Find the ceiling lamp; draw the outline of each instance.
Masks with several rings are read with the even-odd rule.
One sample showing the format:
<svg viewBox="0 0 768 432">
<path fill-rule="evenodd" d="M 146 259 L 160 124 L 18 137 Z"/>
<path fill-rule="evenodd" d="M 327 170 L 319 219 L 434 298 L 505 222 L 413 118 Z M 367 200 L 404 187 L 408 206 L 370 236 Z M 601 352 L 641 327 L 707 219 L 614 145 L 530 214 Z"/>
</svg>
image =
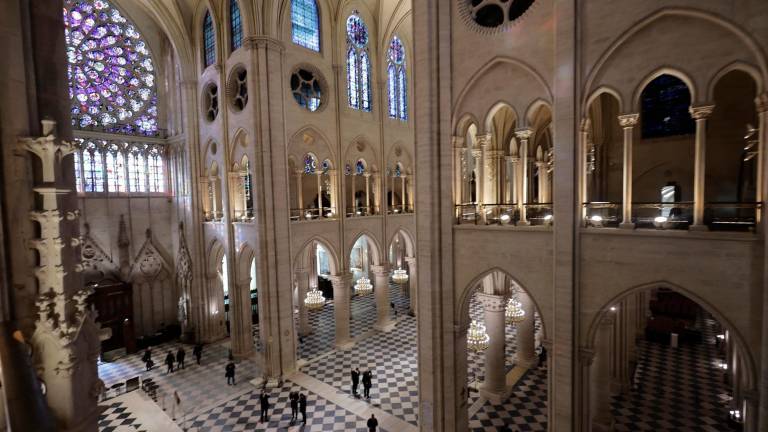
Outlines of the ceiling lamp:
<svg viewBox="0 0 768 432">
<path fill-rule="evenodd" d="M 325 303 L 325 299 L 321 291 L 319 291 L 316 287 L 308 292 L 304 301 L 306 307 L 312 310 L 322 309 Z"/>
<path fill-rule="evenodd" d="M 522 306 L 521 302 L 513 295 L 508 300 L 505 312 L 505 316 L 507 324 L 517 324 L 525 320 L 526 316 L 525 311 Z"/>
<path fill-rule="evenodd" d="M 365 295 L 371 293 L 373 290 L 373 286 L 368 278 L 364 277 L 360 277 L 357 281 L 354 287 L 354 291 L 359 295 Z"/>
<path fill-rule="evenodd" d="M 404 284 L 408 281 L 409 277 L 405 269 L 397 269 L 393 271 L 392 279 L 395 283 L 400 284 Z"/>
<path fill-rule="evenodd" d="M 469 349 L 478 352 L 483 351 L 488 348 L 489 340 L 489 336 L 486 332 L 485 326 L 475 320 L 472 320 L 468 333 L 467 340 L 467 345 Z"/>
</svg>

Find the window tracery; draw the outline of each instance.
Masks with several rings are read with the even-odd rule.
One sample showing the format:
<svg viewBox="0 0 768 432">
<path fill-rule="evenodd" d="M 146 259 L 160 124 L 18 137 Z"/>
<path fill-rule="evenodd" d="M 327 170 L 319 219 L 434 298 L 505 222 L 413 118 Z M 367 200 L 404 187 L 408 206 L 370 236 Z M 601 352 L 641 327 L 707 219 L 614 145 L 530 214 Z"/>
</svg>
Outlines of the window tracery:
<svg viewBox="0 0 768 432">
<path fill-rule="evenodd" d="M 408 119 L 407 106 L 407 87 L 405 65 L 405 52 L 404 47 L 401 41 L 397 36 L 393 36 L 388 51 L 388 93 L 389 117 L 405 121 Z"/>
<path fill-rule="evenodd" d="M 230 44 L 231 51 L 235 51 L 242 46 L 243 33 L 242 28 L 242 20 L 238 0 L 230 0 L 230 35 L 231 39 Z"/>
<path fill-rule="evenodd" d="M 203 35 L 204 63 L 205 67 L 213 65 L 216 59 L 215 46 L 215 36 L 212 18 L 209 11 L 207 11 L 203 23 Z"/>
<path fill-rule="evenodd" d="M 297 103 L 302 107 L 311 112 L 317 111 L 320 107 L 322 103 L 323 88 L 319 77 L 313 72 L 303 68 L 299 68 L 292 74 L 290 84 L 292 93 Z"/>
<path fill-rule="evenodd" d="M 94 139 L 76 138 L 74 142 L 77 149 L 75 153 L 75 172 L 77 192 L 82 193 L 167 193 L 167 181 L 164 146 L 156 144 L 146 144 Z"/>
<path fill-rule="evenodd" d="M 370 112 L 372 107 L 371 84 L 371 76 L 370 72 L 371 68 L 370 59 L 368 51 L 368 44 L 369 38 L 367 26 L 356 11 L 348 17 L 346 25 L 347 35 L 347 71 L 348 103 L 350 108 Z"/>
<path fill-rule="evenodd" d="M 318 9 L 315 0 L 291 0 L 291 7 L 292 41 L 296 44 L 318 52 L 320 51 L 320 31 Z"/>
</svg>

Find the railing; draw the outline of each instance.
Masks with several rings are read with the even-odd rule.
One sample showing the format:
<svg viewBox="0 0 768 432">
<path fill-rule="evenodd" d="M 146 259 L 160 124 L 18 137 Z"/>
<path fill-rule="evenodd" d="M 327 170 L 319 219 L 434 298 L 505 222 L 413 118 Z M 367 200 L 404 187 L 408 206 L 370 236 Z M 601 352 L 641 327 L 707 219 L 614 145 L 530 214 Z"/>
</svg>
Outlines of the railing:
<svg viewBox="0 0 768 432">
<path fill-rule="evenodd" d="M 456 213 L 455 215 L 457 224 L 494 225 L 515 225 L 519 219 L 519 215 L 514 204 L 469 204 L 460 204 L 455 206 Z"/>
<path fill-rule="evenodd" d="M 622 204 L 614 202 L 590 202 L 586 203 L 583 203 L 584 213 L 584 225 L 588 227 L 617 227 L 621 221 L 621 214 Z"/>
<path fill-rule="evenodd" d="M 550 225 L 553 221 L 553 207 L 552 203 L 529 203 L 523 205 L 526 209 L 526 217 L 530 225 Z"/>
<path fill-rule="evenodd" d="M 478 213 L 478 204 L 460 204 L 455 206 L 455 216 L 457 224 L 477 224 L 480 217 Z"/>
<path fill-rule="evenodd" d="M 682 202 L 666 203 L 657 202 L 653 203 L 632 203 L 632 218 L 636 228 L 677 229 L 687 229 L 693 223 L 693 202 Z"/>
<path fill-rule="evenodd" d="M 296 221 L 324 219 L 333 219 L 337 217 L 335 208 L 331 207 L 323 207 L 319 208 L 292 209 L 290 209 L 290 220 L 294 222 Z"/>
<path fill-rule="evenodd" d="M 761 202 L 718 202 L 714 203 L 705 203 L 704 223 L 708 226 L 710 230 L 725 231 L 754 231 L 758 218 L 758 214 L 761 210 L 762 206 Z"/>
<path fill-rule="evenodd" d="M 222 212 L 217 212 L 207 211 L 205 212 L 204 213 L 204 218 L 205 222 L 218 222 L 222 221 L 224 216 Z"/>
<path fill-rule="evenodd" d="M 369 207 L 362 206 L 357 207 L 347 208 L 346 213 L 346 217 L 361 217 L 379 215 L 379 210 L 378 206 L 367 206 Z"/>
<path fill-rule="evenodd" d="M 387 207 L 387 214 L 412 214 L 414 211 L 412 206 L 410 205 L 392 205 Z"/>
</svg>

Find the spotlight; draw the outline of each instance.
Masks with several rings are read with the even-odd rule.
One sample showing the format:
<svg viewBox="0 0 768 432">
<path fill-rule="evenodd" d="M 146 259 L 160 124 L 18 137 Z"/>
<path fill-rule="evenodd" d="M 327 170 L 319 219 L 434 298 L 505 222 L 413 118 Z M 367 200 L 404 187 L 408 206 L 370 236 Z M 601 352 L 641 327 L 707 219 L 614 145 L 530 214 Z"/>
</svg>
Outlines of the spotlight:
<svg viewBox="0 0 768 432">
<path fill-rule="evenodd" d="M 544 217 L 545 224 L 550 225 L 553 223 L 553 215 L 549 214 L 545 216 Z"/>
<path fill-rule="evenodd" d="M 611 306 L 610 309 L 611 312 L 614 312 L 618 309 L 614 306 Z"/>
<path fill-rule="evenodd" d="M 594 215 L 590 217 L 591 225 L 595 227 L 602 227 L 603 225 L 603 218 L 599 215 Z"/>
<path fill-rule="evenodd" d="M 504 224 L 506 224 L 510 222 L 511 218 L 509 214 L 507 213 L 505 213 L 500 216 L 500 221 Z"/>
<path fill-rule="evenodd" d="M 665 225 L 668 221 L 668 218 L 664 216 L 658 216 L 654 218 L 654 225 L 655 227 L 660 229 L 664 227 L 664 223 Z"/>
</svg>

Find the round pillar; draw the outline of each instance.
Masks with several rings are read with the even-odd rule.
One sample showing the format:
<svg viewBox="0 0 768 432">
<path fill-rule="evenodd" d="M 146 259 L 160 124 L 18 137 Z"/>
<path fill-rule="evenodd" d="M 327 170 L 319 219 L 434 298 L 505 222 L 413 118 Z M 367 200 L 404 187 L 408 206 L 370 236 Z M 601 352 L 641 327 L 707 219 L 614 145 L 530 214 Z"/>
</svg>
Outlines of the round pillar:
<svg viewBox="0 0 768 432">
<path fill-rule="evenodd" d="M 481 395 L 495 403 L 499 403 L 505 398 L 506 390 L 505 347 L 505 318 L 506 296 L 481 293 L 477 293 L 478 298 L 484 309 L 485 325 L 490 339 L 488 347 L 485 351 L 485 380 L 481 388 Z"/>
</svg>

